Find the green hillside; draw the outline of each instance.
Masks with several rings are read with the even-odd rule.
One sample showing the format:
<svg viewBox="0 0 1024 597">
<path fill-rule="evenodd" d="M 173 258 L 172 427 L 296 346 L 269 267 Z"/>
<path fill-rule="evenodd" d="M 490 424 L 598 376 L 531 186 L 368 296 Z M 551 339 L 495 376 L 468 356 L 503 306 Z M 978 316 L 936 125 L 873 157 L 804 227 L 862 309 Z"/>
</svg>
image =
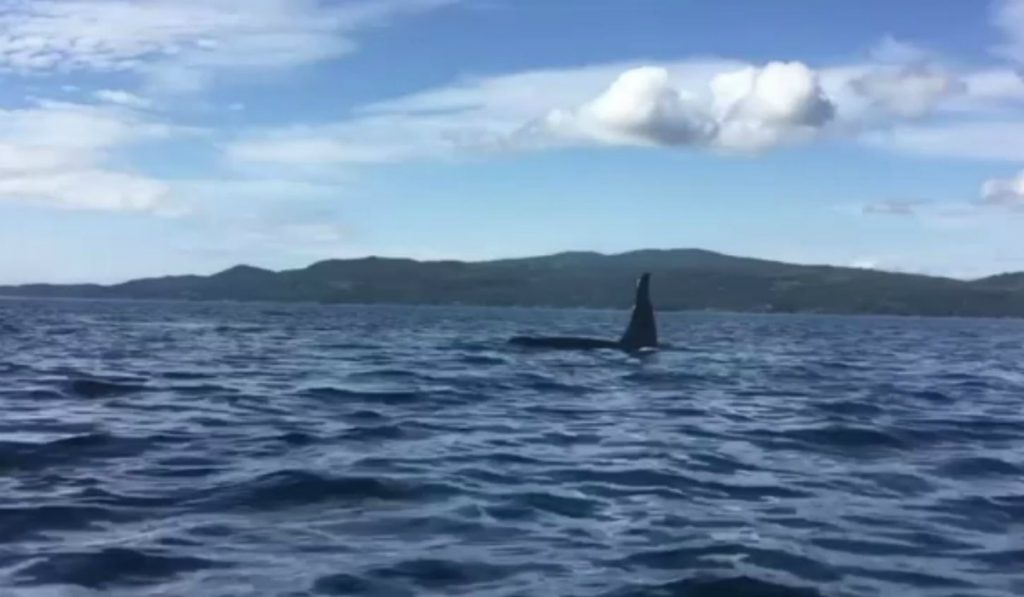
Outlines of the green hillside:
<svg viewBox="0 0 1024 597">
<path fill-rule="evenodd" d="M 376 257 L 321 261 L 303 269 L 276 272 L 249 266 L 238 266 L 210 276 L 179 276 L 136 280 L 111 286 L 85 285 L 34 285 L 0 288 L 0 295 L 20 296 L 149 299 L 299 301 L 363 303 L 450 304 L 624 308 L 630 304 L 632 284 L 642 270 L 653 273 L 653 297 L 660 310 L 720 310 L 762 312 L 847 313 L 952 316 L 1024 316 L 1024 274 L 1010 274 L 974 281 L 829 266 L 808 266 L 731 256 L 695 249 L 645 250 L 613 255 L 584 252 L 573 252 L 537 257 L 480 262 L 435 261 L 431 262 Z"/>
</svg>

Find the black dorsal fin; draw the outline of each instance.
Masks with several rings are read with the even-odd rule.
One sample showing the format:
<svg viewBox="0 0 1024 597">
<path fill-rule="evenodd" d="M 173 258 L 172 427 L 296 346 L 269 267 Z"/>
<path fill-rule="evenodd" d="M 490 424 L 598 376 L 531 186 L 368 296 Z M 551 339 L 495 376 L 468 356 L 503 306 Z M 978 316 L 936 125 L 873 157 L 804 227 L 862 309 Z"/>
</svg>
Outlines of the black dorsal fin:
<svg viewBox="0 0 1024 597">
<path fill-rule="evenodd" d="M 650 273 L 643 273 L 637 283 L 635 300 L 631 317 L 629 324 L 620 342 L 627 349 L 653 348 L 658 346 L 657 330 L 653 307 L 650 297 Z"/>
</svg>

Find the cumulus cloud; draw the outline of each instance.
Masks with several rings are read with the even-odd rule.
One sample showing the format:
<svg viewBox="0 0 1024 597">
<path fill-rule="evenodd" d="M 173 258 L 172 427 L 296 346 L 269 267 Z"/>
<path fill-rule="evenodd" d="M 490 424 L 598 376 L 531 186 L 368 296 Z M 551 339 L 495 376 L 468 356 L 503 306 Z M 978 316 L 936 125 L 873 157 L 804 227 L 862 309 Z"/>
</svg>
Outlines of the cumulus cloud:
<svg viewBox="0 0 1024 597">
<path fill-rule="evenodd" d="M 658 146 L 711 146 L 723 149 L 746 151 L 759 150 L 815 135 L 833 118 L 834 107 L 821 90 L 814 72 L 802 63 L 770 63 L 763 67 L 749 67 L 714 75 L 705 89 L 687 90 L 673 87 L 667 68 L 641 67 L 624 72 L 600 95 L 576 109 L 552 111 L 545 120 L 549 130 L 557 135 L 571 135 L 609 144 L 627 143 Z"/>
<path fill-rule="evenodd" d="M 762 68 L 749 67 L 739 71 L 718 75 L 711 82 L 716 111 L 722 120 L 745 119 L 788 125 L 821 126 L 833 116 L 833 106 L 823 95 L 814 72 L 801 62 L 787 63 L 770 63 Z"/>
<path fill-rule="evenodd" d="M 146 140 L 162 138 L 172 134 L 172 129 L 146 120 L 131 111 L 120 108 L 45 101 L 26 109 L 0 111 L 0 200 L 20 201 L 80 209 L 118 211 L 161 211 L 167 207 L 169 189 L 164 183 L 133 173 L 110 168 L 107 164 L 111 151 Z"/>
<path fill-rule="evenodd" d="M 1020 171 L 1015 177 L 991 179 L 985 182 L 982 187 L 981 200 L 983 204 L 991 206 L 1013 209 L 1024 209 L 1024 171 Z"/>
<path fill-rule="evenodd" d="M 619 76 L 605 92 L 575 111 L 555 110 L 548 115 L 546 121 L 549 128 L 557 133 L 575 136 L 591 137 L 610 143 L 653 145 L 685 145 L 705 142 L 715 134 L 715 124 L 707 110 L 685 92 L 671 87 L 667 69 L 656 67 L 641 67 L 626 72 Z"/>
<path fill-rule="evenodd" d="M 719 122 L 720 131 L 717 144 L 727 149 L 758 150 L 792 141 L 811 138 L 821 131 L 834 117 L 836 107 L 823 93 L 816 73 L 802 63 L 770 63 L 762 68 L 750 67 L 739 71 L 718 75 L 711 82 L 715 112 Z"/>
</svg>

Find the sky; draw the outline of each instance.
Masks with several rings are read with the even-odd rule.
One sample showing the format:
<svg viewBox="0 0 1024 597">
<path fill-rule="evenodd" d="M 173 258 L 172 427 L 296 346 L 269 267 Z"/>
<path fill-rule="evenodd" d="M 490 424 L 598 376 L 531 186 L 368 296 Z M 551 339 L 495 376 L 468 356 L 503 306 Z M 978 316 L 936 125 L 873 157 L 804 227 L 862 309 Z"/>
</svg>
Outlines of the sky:
<svg viewBox="0 0 1024 597">
<path fill-rule="evenodd" d="M 479 260 L 584 250 L 612 253 L 644 248 L 702 248 L 737 255 L 969 278 L 1024 269 L 1024 0 L 241 0 L 0 0 L 0 284 L 36 282 L 115 282 L 148 275 L 208 274 L 242 263 L 274 269 L 303 267 L 319 259 L 368 256 Z"/>
</svg>

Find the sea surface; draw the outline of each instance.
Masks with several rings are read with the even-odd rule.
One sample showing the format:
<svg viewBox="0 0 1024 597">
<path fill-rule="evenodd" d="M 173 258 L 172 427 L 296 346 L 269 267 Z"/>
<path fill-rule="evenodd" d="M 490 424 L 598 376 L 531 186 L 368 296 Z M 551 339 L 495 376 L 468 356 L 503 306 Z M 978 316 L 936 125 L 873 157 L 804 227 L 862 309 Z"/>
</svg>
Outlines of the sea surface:
<svg viewBox="0 0 1024 597">
<path fill-rule="evenodd" d="M 0 300 L 0 596 L 261 596 L 370 595 L 783 597 L 788 596 L 1024 596 L 1024 321 L 659 313 L 661 337 L 671 345 L 653 356 L 635 357 L 612 351 L 548 352 L 505 345 L 516 334 L 620 335 L 628 313 L 611 311 L 418 307 Z"/>
</svg>

